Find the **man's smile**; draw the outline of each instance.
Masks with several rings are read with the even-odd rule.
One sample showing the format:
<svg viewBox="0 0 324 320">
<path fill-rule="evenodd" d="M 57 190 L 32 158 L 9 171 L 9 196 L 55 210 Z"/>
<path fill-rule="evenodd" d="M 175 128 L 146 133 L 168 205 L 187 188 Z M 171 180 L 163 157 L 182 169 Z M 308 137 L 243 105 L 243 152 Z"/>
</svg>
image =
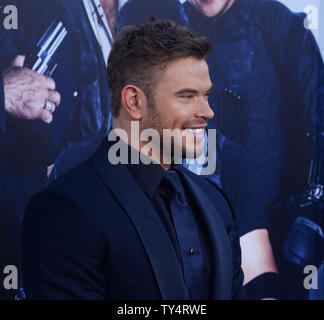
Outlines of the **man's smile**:
<svg viewBox="0 0 324 320">
<path fill-rule="evenodd" d="M 196 137 L 204 136 L 204 132 L 205 128 L 203 127 L 199 127 L 201 128 L 186 128 L 182 130 L 185 134 L 192 134 Z"/>
</svg>

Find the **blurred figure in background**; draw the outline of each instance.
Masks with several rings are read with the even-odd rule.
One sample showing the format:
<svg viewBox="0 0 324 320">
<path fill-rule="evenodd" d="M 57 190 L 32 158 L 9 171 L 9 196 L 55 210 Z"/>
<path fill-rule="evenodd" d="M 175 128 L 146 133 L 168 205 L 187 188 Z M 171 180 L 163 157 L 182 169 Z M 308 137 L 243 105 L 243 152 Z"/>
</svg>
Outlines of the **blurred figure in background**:
<svg viewBox="0 0 324 320">
<path fill-rule="evenodd" d="M 0 271 L 7 265 L 14 265 L 20 267 L 20 240 L 19 231 L 26 204 L 33 195 L 43 189 L 54 179 L 91 156 L 107 133 L 109 124 L 109 98 L 105 71 L 108 57 L 116 30 L 117 11 L 120 4 L 119 0 L 87 0 L 81 1 L 59 0 L 47 1 L 33 0 L 29 1 L 7 1 L 18 8 L 19 24 L 18 30 L 4 30 L 0 32 L 1 45 L 0 60 L 0 93 L 0 128 L 1 132 L 0 181 Z M 57 66 L 51 77 L 42 76 L 23 65 L 26 59 L 34 51 L 37 44 L 49 26 L 56 21 L 61 21 L 68 32 L 54 56 Z M 15 290 L 5 290 L 1 285 L 0 292 L 0 299 L 9 299 L 15 296 Z"/>
</svg>

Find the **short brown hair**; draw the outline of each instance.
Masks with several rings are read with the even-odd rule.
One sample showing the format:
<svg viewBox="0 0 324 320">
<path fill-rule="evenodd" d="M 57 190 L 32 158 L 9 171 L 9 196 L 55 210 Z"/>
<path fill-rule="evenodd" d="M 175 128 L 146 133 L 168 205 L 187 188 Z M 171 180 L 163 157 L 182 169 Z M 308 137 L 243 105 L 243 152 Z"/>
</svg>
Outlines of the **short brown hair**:
<svg viewBox="0 0 324 320">
<path fill-rule="evenodd" d="M 143 91 L 148 99 L 151 99 L 154 83 L 154 78 L 157 73 L 158 67 L 161 71 L 169 63 L 177 59 L 194 56 L 198 59 L 206 59 L 211 50 L 211 43 L 207 38 L 186 27 L 180 26 L 174 22 L 169 20 L 155 19 L 151 18 L 149 21 L 138 25 L 131 25 L 123 27 L 115 41 L 109 56 L 107 76 L 110 92 L 111 110 L 114 117 L 118 117 L 121 106 L 121 93 L 123 88 L 129 84 L 135 85 Z"/>
</svg>

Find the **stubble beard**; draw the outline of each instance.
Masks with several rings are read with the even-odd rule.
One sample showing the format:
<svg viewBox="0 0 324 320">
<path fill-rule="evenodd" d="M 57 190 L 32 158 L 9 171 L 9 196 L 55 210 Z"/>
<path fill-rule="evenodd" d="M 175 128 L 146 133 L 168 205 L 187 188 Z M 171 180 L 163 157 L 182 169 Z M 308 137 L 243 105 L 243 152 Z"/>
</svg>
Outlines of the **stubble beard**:
<svg viewBox="0 0 324 320">
<path fill-rule="evenodd" d="M 164 153 L 163 147 L 163 143 L 164 139 L 170 139 L 170 136 L 165 133 L 163 133 L 163 129 L 168 129 L 172 131 L 175 128 L 172 128 L 171 124 L 165 116 L 157 111 L 153 103 L 148 104 L 148 116 L 147 120 L 143 125 L 142 130 L 148 129 L 152 129 L 156 130 L 159 134 L 160 138 L 160 152 L 162 156 Z M 172 160 L 174 157 L 174 152 L 175 148 L 181 148 L 182 159 L 185 159 L 188 155 L 186 150 L 187 148 L 187 143 L 186 138 L 181 128 L 180 127 L 181 134 L 181 138 L 176 139 L 173 137 L 171 137 L 171 154 Z M 193 144 L 192 148 L 194 148 L 191 153 L 191 158 L 196 158 L 202 155 L 203 151 L 203 141 L 201 147 L 198 146 L 198 142 L 196 137 L 193 137 Z"/>
</svg>

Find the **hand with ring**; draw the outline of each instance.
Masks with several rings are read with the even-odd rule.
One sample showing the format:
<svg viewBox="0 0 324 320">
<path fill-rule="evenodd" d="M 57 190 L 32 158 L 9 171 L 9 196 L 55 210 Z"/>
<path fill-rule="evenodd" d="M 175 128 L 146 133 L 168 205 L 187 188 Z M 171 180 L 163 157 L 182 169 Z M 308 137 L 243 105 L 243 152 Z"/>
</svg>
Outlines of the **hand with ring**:
<svg viewBox="0 0 324 320">
<path fill-rule="evenodd" d="M 45 102 L 45 104 L 43 108 L 48 111 L 52 113 L 55 111 L 55 103 L 54 103 L 51 101 L 47 99 Z"/>
<path fill-rule="evenodd" d="M 23 67 L 25 59 L 25 56 L 17 55 L 9 68 L 5 69 L 2 73 L 5 97 L 5 111 L 14 117 L 31 120 L 38 119 L 46 123 L 51 123 L 53 119 L 53 114 L 57 106 L 60 104 L 61 98 L 60 94 L 55 89 L 56 86 L 54 80 L 29 69 Z"/>
</svg>

